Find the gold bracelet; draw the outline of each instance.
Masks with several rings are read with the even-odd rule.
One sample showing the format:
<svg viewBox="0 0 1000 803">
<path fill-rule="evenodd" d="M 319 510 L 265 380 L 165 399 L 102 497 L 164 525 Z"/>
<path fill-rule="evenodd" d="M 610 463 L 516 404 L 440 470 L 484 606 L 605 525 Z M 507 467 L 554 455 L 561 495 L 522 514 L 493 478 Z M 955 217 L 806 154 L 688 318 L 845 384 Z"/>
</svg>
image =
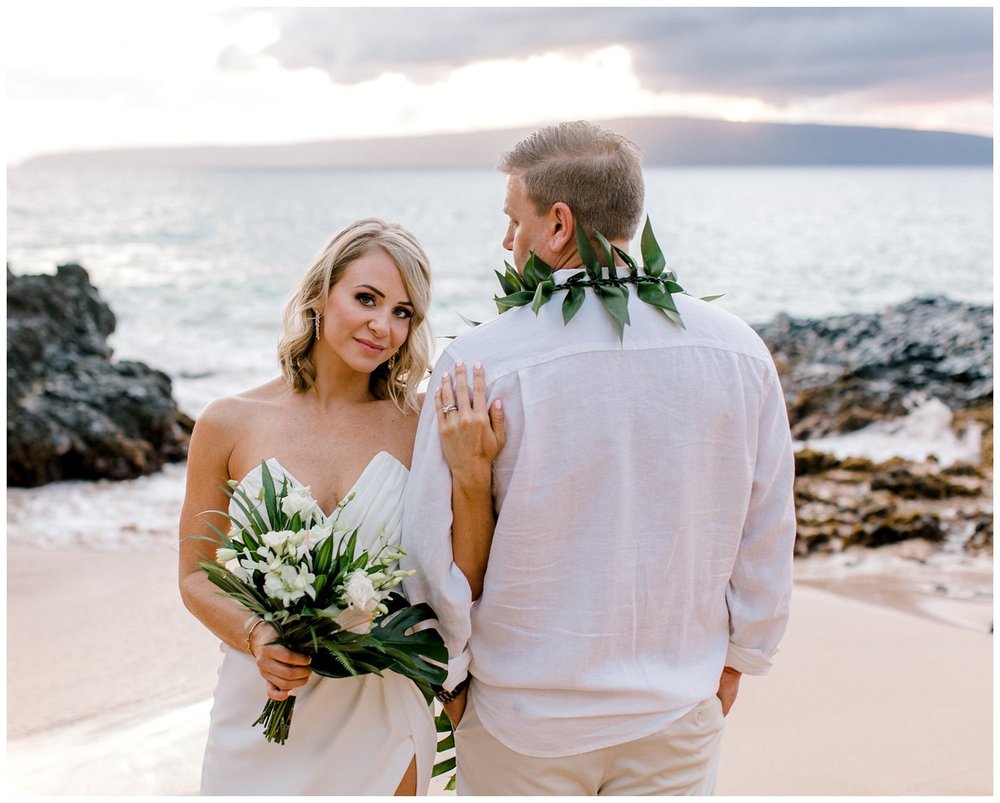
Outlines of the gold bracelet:
<svg viewBox="0 0 1000 803">
<path fill-rule="evenodd" d="M 251 627 L 247 634 L 246 643 L 248 652 L 252 657 L 256 658 L 252 648 L 252 635 L 257 627 L 265 622 L 263 618 L 259 618 Z"/>
</svg>

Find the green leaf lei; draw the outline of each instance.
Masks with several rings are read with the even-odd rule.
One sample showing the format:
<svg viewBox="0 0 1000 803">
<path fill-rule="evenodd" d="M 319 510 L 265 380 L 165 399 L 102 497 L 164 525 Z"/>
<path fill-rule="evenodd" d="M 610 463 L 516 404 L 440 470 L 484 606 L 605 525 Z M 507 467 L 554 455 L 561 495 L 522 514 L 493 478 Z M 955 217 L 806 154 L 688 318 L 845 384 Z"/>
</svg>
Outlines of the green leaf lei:
<svg viewBox="0 0 1000 803">
<path fill-rule="evenodd" d="M 600 248 L 600 256 L 578 222 L 575 231 L 577 249 L 585 268 L 557 285 L 552 278 L 554 269 L 532 252 L 521 275 L 507 262 L 505 274 L 495 271 L 505 295 L 493 298 L 500 314 L 511 308 L 530 304 L 536 315 L 541 307 L 548 302 L 556 291 L 567 291 L 562 306 L 564 324 L 568 324 L 583 304 L 587 287 L 592 287 L 596 296 L 613 318 L 621 341 L 625 325 L 630 324 L 628 309 L 628 285 L 635 285 L 638 298 L 659 309 L 675 324 L 685 328 L 671 295 L 684 292 L 674 272 L 666 269 L 666 261 L 647 218 L 641 235 L 640 246 L 643 262 L 643 273 L 639 274 L 639 265 L 627 252 L 611 243 L 597 230 L 592 233 Z M 616 253 L 629 269 L 629 276 L 616 276 L 613 268 L 604 276 L 604 266 L 614 266 Z M 708 302 L 722 296 L 717 295 L 702 298 Z"/>
</svg>

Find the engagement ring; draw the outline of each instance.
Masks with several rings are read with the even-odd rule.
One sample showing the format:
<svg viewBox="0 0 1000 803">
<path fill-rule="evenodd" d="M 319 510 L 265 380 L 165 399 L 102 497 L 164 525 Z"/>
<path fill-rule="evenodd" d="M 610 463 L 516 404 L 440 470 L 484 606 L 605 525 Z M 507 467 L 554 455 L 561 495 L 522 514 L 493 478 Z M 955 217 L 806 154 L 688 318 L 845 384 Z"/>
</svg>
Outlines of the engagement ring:
<svg viewBox="0 0 1000 803">
<path fill-rule="evenodd" d="M 449 404 L 442 407 L 441 409 L 443 414 L 446 414 L 452 411 L 455 411 L 459 409 L 457 405 L 453 404 Z"/>
</svg>

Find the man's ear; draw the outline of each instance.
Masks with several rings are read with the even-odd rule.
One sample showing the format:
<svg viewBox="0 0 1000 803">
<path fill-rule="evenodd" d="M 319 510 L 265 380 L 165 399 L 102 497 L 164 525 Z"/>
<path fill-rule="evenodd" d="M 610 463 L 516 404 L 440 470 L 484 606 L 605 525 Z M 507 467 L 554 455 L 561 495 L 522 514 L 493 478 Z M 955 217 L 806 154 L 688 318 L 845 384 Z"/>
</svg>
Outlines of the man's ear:
<svg viewBox="0 0 1000 803">
<path fill-rule="evenodd" d="M 563 202 L 558 202 L 552 206 L 549 213 L 550 219 L 550 248 L 556 253 L 560 253 L 575 242 L 575 219 L 572 211 L 568 205 Z"/>
</svg>

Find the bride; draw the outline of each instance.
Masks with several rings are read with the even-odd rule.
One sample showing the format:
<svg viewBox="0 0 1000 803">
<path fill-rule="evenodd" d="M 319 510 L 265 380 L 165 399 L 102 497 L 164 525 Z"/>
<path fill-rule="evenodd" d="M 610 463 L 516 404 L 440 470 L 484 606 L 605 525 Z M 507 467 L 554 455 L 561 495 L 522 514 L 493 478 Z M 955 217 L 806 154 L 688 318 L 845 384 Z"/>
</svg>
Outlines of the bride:
<svg viewBox="0 0 1000 803">
<path fill-rule="evenodd" d="M 383 537 L 398 543 L 404 493 L 420 405 L 417 389 L 430 363 L 432 343 L 426 318 L 430 301 L 430 273 L 427 257 L 414 237 L 402 227 L 375 219 L 354 222 L 331 239 L 309 270 L 286 307 L 279 356 L 282 376 L 259 387 L 210 403 L 196 423 L 189 450 L 186 491 L 180 522 L 179 585 L 185 606 L 222 641 L 224 656 L 217 683 L 202 773 L 202 794 L 367 795 L 427 794 L 436 741 L 432 712 L 414 683 L 392 672 L 341 679 L 322 678 L 310 672 L 309 658 L 272 643 L 277 631 L 211 586 L 197 562 L 215 560 L 210 542 L 188 536 L 210 535 L 209 522 L 226 532 L 229 523 L 213 512 L 226 509 L 229 501 L 221 487 L 233 479 L 252 492 L 260 487 L 260 463 L 265 459 L 278 482 L 283 475 L 293 486 L 305 485 L 327 514 L 351 493 L 340 519 L 359 527 L 359 547 Z M 463 426 L 449 428 L 447 452 L 452 455 L 455 486 L 470 493 L 455 493 L 455 541 L 482 542 L 482 515 L 461 500 L 488 497 L 488 467 L 503 442 L 502 419 L 479 405 L 471 416 L 463 404 Z M 277 701 L 297 696 L 290 735 L 284 745 L 266 741 L 262 729 L 251 727 L 265 703 L 265 696 Z M 464 374 L 456 377 L 458 393 L 467 392 Z"/>
</svg>

